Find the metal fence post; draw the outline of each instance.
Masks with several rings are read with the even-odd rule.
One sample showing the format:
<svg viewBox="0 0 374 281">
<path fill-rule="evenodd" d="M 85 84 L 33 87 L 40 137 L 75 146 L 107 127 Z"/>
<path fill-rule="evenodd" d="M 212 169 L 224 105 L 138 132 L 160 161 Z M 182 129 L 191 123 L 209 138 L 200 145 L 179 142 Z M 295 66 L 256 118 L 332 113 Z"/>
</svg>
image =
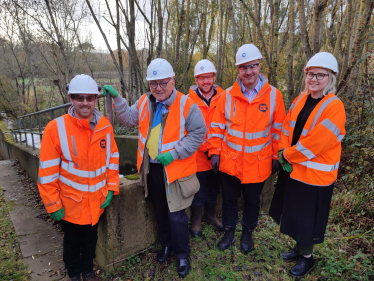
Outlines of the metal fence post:
<svg viewBox="0 0 374 281">
<path fill-rule="evenodd" d="M 30 114 L 29 118 L 30 126 L 30 131 L 32 139 L 32 145 L 34 151 L 35 149 L 34 136 L 33 132 L 32 119 Z"/>
<path fill-rule="evenodd" d="M 23 122 L 23 128 L 25 136 L 25 142 L 27 148 L 28 146 L 27 135 L 25 121 L 25 117 L 22 118 Z"/>
<path fill-rule="evenodd" d="M 39 133 L 40 142 L 41 144 L 42 138 L 41 123 L 40 113 L 37 114 L 38 124 L 39 132 L 40 134 Z"/>
<path fill-rule="evenodd" d="M 20 120 L 21 119 L 17 118 L 17 122 L 18 130 L 19 135 L 20 143 L 22 143 L 21 130 Z"/>
</svg>

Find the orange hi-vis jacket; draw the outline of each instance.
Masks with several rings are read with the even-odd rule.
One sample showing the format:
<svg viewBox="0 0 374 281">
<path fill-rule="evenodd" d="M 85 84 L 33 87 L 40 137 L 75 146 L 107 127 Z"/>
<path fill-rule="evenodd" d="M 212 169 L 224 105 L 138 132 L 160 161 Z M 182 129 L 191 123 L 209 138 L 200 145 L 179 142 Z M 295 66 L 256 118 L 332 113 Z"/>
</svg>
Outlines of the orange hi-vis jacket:
<svg viewBox="0 0 374 281">
<path fill-rule="evenodd" d="M 293 171 L 291 173 L 291 178 L 311 185 L 322 186 L 326 186 L 330 185 L 336 180 L 341 154 L 341 141 L 345 135 L 345 127 L 346 116 L 344 106 L 341 100 L 332 93 L 325 96 L 317 105 L 309 116 L 298 141 L 295 146 L 291 146 L 292 139 L 298 115 L 304 106 L 308 96 L 306 93 L 301 93 L 293 102 L 283 124 L 281 136 L 279 143 L 279 149 L 283 150 L 283 154 L 287 161 L 292 164 Z"/>
<path fill-rule="evenodd" d="M 197 86 L 195 85 L 190 88 L 188 96 L 198 105 L 204 117 L 207 129 L 209 128 L 216 108 L 220 97 L 224 90 L 219 86 L 215 85 L 216 94 L 212 98 L 209 106 L 196 94 Z M 200 147 L 197 152 L 197 172 L 211 170 L 212 168 L 210 161 L 205 153 L 208 149 L 209 144 L 206 140 L 207 138 L 207 134 L 205 140 Z"/>
<path fill-rule="evenodd" d="M 187 134 L 185 126 L 185 122 L 190 109 L 194 102 L 194 101 L 176 90 L 177 96 L 173 104 L 169 107 L 169 111 L 165 126 L 163 130 L 161 154 L 173 150 L 175 145 Z M 143 161 L 144 149 L 150 132 L 149 128 L 150 122 L 149 106 L 151 106 L 151 102 L 145 93 L 138 102 L 139 122 L 139 136 L 138 140 L 137 163 L 138 172 L 140 173 L 141 166 Z M 179 159 L 175 160 L 165 167 L 167 181 L 168 185 L 176 180 L 196 173 L 196 151 L 193 155 L 184 159 Z"/>
<path fill-rule="evenodd" d="M 68 113 L 48 123 L 44 131 L 41 145 L 38 180 L 38 186 L 41 197 L 48 213 L 52 213 L 64 207 L 65 215 L 63 219 L 72 223 L 81 225 L 96 224 L 104 210 L 99 207 L 105 200 L 109 190 L 114 191 L 114 195 L 119 194 L 119 155 L 117 146 L 114 139 L 113 128 L 107 119 L 97 109 L 93 111 L 98 122 L 93 132 L 88 120 L 75 118 L 71 115 L 73 107 L 70 107 Z"/>
<path fill-rule="evenodd" d="M 232 87 L 224 91 L 220 99 L 208 132 L 208 142 L 212 145 L 209 149 L 209 155 L 220 155 L 220 161 L 219 170 L 227 174 L 237 177 L 243 183 L 257 183 L 265 181 L 270 175 L 272 170 L 272 159 L 278 159 L 278 142 L 280 135 L 282 124 L 285 118 L 285 110 L 282 95 L 279 90 L 274 87 L 269 85 L 266 77 L 262 74 L 259 75 L 263 85 L 259 92 L 250 104 L 247 99 L 243 94 L 240 86 L 241 82 L 239 76 Z"/>
</svg>

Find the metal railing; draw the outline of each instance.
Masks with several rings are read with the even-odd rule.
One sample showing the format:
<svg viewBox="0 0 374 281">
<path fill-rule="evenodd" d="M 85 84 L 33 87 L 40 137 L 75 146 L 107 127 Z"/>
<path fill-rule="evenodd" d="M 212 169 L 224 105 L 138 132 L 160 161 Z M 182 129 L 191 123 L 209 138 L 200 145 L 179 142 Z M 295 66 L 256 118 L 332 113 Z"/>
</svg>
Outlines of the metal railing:
<svg viewBox="0 0 374 281">
<path fill-rule="evenodd" d="M 62 105 L 43 110 L 33 113 L 17 117 L 17 129 L 11 130 L 12 136 L 14 141 L 18 142 L 17 133 L 19 136 L 20 143 L 22 143 L 22 136 L 24 133 L 25 139 L 25 144 L 27 148 L 29 146 L 28 141 L 27 134 L 31 134 L 32 145 L 33 151 L 35 148 L 35 144 L 34 135 L 39 135 L 40 141 L 41 142 L 43 134 L 43 129 L 41 123 L 41 114 L 48 113 L 49 111 L 50 119 L 51 120 L 55 119 L 54 111 L 57 110 L 69 107 L 71 106 L 71 102 L 66 104 Z M 32 117 L 36 115 L 37 121 L 37 126 L 34 128 L 33 126 Z M 26 127 L 26 120 L 28 118 L 29 128 Z M 33 130 L 38 128 L 38 133 Z"/>
<path fill-rule="evenodd" d="M 17 129 L 12 129 L 11 131 L 12 137 L 14 141 L 18 142 L 22 143 L 22 135 L 26 136 L 25 137 L 25 144 L 27 148 L 29 145 L 28 141 L 27 134 L 31 134 L 32 149 L 35 150 L 35 144 L 34 135 L 38 135 L 41 143 L 44 127 L 42 127 L 41 116 L 42 114 L 49 113 L 51 120 L 55 119 L 55 115 L 54 111 L 66 108 L 71 106 L 71 103 L 67 103 L 62 105 L 43 110 L 29 114 L 17 117 Z M 111 124 L 113 120 L 112 105 L 111 97 L 109 95 L 106 97 L 107 105 L 107 116 Z M 36 115 L 37 126 L 33 127 L 32 117 Z M 26 128 L 26 121 L 24 120 L 28 120 L 29 128 Z M 105 97 L 100 95 L 99 98 Z M 38 130 L 35 133 L 34 129 Z M 17 134 L 19 137 L 19 142 L 17 136 Z"/>
</svg>

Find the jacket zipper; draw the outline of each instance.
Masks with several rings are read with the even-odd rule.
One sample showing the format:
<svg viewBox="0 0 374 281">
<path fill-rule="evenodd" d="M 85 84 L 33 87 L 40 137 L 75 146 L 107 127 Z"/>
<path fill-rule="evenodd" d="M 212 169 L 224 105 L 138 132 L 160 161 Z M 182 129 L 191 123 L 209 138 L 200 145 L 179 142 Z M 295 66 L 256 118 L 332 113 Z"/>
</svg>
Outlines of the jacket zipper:
<svg viewBox="0 0 374 281">
<path fill-rule="evenodd" d="M 234 105 L 233 114 L 233 118 L 235 118 L 236 106 L 236 100 L 234 100 Z"/>
</svg>

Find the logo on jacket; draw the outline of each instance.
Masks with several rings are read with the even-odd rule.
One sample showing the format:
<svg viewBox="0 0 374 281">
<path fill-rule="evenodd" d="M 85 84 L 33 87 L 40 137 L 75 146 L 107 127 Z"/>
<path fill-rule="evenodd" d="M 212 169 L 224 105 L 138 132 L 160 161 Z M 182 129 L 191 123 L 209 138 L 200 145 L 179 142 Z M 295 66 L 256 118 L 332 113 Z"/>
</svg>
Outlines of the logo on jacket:
<svg viewBox="0 0 374 281">
<path fill-rule="evenodd" d="M 246 57 L 246 53 L 242 53 L 242 57 Z"/>
<path fill-rule="evenodd" d="M 265 104 L 263 103 L 259 105 L 259 111 L 263 112 L 267 112 L 268 110 L 268 106 Z"/>
<path fill-rule="evenodd" d="M 100 147 L 103 149 L 107 148 L 106 147 L 106 140 L 105 139 L 101 139 L 100 142 Z"/>
<path fill-rule="evenodd" d="M 153 71 L 153 75 L 157 75 L 157 71 Z"/>
</svg>

